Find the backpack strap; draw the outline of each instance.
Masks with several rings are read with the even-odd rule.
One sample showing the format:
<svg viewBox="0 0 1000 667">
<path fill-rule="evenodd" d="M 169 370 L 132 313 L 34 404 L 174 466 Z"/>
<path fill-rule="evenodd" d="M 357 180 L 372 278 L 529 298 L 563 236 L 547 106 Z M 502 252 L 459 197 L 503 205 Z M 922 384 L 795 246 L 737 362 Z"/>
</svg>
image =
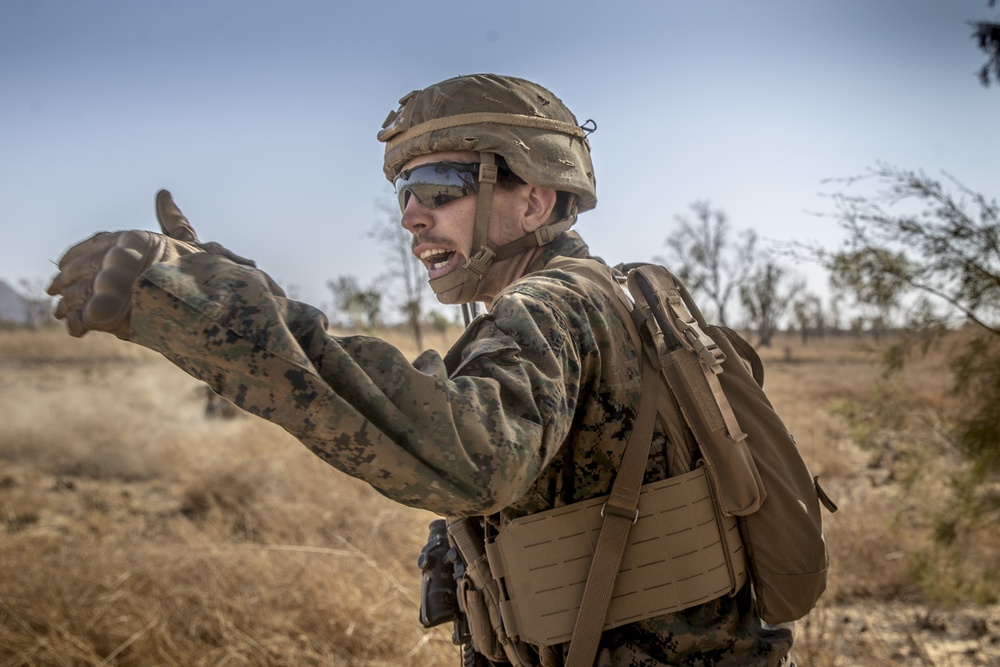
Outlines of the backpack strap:
<svg viewBox="0 0 1000 667">
<path fill-rule="evenodd" d="M 643 354 L 641 377 L 641 396 L 633 428 L 609 497 L 601 511 L 603 522 L 575 624 L 565 667 L 590 667 L 594 662 L 616 579 L 631 527 L 638 518 L 638 502 L 652 439 L 656 415 L 657 374 Z"/>
</svg>

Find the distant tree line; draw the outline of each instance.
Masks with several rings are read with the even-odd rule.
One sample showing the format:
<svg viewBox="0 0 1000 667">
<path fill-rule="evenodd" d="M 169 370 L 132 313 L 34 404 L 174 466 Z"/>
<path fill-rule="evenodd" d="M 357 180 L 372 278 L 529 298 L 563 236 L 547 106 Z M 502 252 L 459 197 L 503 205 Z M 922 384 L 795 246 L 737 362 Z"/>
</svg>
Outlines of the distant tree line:
<svg viewBox="0 0 1000 667">
<path fill-rule="evenodd" d="M 829 296 L 826 300 L 808 288 L 806 281 L 781 260 L 781 256 L 796 256 L 792 249 L 774 245 L 765 248 L 753 230 L 734 232 L 726 212 L 712 207 L 708 200 L 699 200 L 690 205 L 691 215 L 677 215 L 665 241 L 669 255 L 655 259 L 672 270 L 702 303 L 708 317 L 719 324 L 753 332 L 757 346 L 770 347 L 777 332 L 797 333 L 805 344 L 829 336 L 870 334 L 880 341 L 890 327 L 895 298 L 888 302 L 873 300 L 852 274 L 853 266 L 846 261 L 837 266 L 829 265 Z"/>
</svg>

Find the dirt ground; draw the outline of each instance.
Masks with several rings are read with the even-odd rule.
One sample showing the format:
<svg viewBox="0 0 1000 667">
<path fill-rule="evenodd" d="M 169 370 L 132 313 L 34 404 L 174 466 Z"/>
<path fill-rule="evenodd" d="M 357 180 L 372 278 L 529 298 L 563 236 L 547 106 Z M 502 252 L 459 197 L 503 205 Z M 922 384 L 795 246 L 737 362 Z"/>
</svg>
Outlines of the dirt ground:
<svg viewBox="0 0 1000 667">
<path fill-rule="evenodd" d="M 837 604 L 814 611 L 806 621 L 800 622 L 800 632 L 807 636 L 813 625 L 826 625 L 825 635 L 832 640 L 824 650 L 832 665 L 893 665 L 951 667 L 995 667 L 1000 664 L 1000 608 L 966 606 L 950 609 L 933 608 L 922 602 L 891 601 L 860 601 L 848 604 Z"/>
</svg>

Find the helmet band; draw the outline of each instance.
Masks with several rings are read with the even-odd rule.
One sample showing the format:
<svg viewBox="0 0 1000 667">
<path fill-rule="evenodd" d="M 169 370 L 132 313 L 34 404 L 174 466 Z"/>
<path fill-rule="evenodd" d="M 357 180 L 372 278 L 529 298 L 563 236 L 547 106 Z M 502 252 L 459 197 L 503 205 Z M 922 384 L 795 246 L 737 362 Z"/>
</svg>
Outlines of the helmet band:
<svg viewBox="0 0 1000 667">
<path fill-rule="evenodd" d="M 379 134 L 379 139 L 386 142 L 386 152 L 390 151 L 394 146 L 431 132 L 456 127 L 480 124 L 497 124 L 532 128 L 557 132 L 573 137 L 585 139 L 588 133 L 582 128 L 574 124 L 552 119 L 526 115 L 488 112 L 480 112 L 435 118 L 409 128 L 393 137 L 391 133 L 391 127 Z"/>
</svg>

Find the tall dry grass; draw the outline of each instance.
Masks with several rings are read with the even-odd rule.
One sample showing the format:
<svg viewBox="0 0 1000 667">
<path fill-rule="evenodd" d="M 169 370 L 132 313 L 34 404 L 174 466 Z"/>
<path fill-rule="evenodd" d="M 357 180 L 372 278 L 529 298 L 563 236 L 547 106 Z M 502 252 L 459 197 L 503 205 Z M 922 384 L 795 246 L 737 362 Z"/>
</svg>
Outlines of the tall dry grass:
<svg viewBox="0 0 1000 667">
<path fill-rule="evenodd" d="M 417 622 L 419 574 L 415 564 L 431 514 L 401 507 L 321 462 L 279 428 L 253 417 L 225 421 L 206 419 L 200 385 L 152 353 L 99 334 L 75 340 L 57 331 L 0 333 L 0 557 L 0 665 L 454 665 L 458 659 L 447 627 L 424 631 Z M 827 519 L 832 565 L 829 593 L 798 630 L 799 663 L 818 666 L 902 664 L 887 640 L 870 629 L 866 636 L 848 621 L 862 607 L 917 597 L 908 557 L 927 539 L 912 529 L 914 516 L 900 509 L 898 487 L 878 465 L 879 451 L 859 449 L 845 405 L 872 405 L 881 385 L 873 355 L 844 340 L 805 347 L 790 339 L 764 352 L 769 395 L 797 438 L 808 462 L 843 508 Z M 941 399 L 946 381 L 931 360 L 907 379 L 917 406 L 929 412 Z M 386 334 L 413 356 L 405 334 Z"/>
<path fill-rule="evenodd" d="M 448 631 L 423 631 L 415 621 L 420 578 L 415 564 L 431 514 L 398 506 L 320 461 L 279 428 L 251 417 L 228 421 L 206 420 L 201 386 L 155 355 L 103 335 L 74 340 L 59 332 L 16 333 L 0 335 L 0 504 L 5 522 L 0 548 L 0 665 L 422 665 L 455 664 Z"/>
</svg>

